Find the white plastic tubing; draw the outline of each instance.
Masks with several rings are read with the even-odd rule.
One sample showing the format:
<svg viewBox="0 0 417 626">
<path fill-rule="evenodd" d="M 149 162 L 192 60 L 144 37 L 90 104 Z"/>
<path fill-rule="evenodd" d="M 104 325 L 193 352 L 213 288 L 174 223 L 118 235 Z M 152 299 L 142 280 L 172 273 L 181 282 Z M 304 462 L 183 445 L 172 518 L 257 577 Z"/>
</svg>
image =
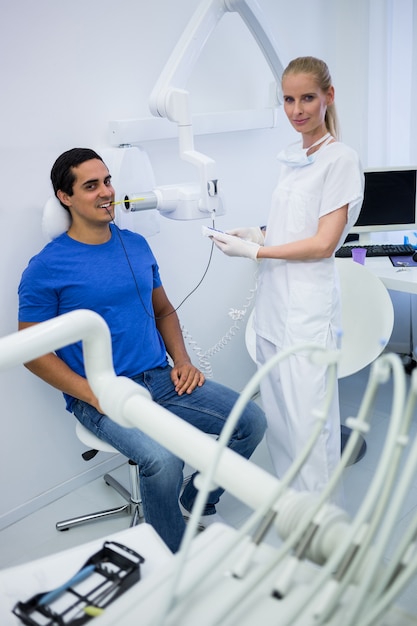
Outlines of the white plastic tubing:
<svg viewBox="0 0 417 626">
<path fill-rule="evenodd" d="M 187 423 L 152 401 L 147 390 L 126 377 L 116 376 L 113 366 L 110 331 L 102 317 L 90 310 L 77 310 L 4 337 L 0 339 L 0 371 L 29 361 L 67 345 L 82 341 L 86 374 L 92 388 L 107 415 L 124 426 L 138 427 L 199 471 L 205 472 L 215 455 L 217 445 L 215 440 Z M 277 479 L 229 449 L 224 449 L 214 480 L 223 486 L 252 508 L 256 508 L 277 488 Z"/>
<path fill-rule="evenodd" d="M 111 335 L 107 325 L 101 316 L 89 310 L 77 310 L 7 336 L 0 339 L 0 371 L 32 360 L 38 357 L 75 342 L 82 341 L 86 374 L 93 390 L 107 415 L 124 426 L 139 428 L 202 473 L 207 472 L 215 459 L 218 444 L 214 439 L 185 422 L 151 400 L 149 392 L 128 378 L 116 376 L 112 361 Z M 265 501 L 269 501 L 279 486 L 279 481 L 267 472 L 226 447 L 219 458 L 213 480 L 256 511 Z M 349 527 L 346 523 L 338 523 L 332 532 L 327 529 L 326 537 L 322 544 L 322 554 L 314 557 L 325 562 L 340 541 L 341 533 Z M 288 488 L 288 497 L 292 500 L 299 497 L 301 506 L 304 496 Z M 285 508 L 283 495 L 282 504 Z"/>
</svg>

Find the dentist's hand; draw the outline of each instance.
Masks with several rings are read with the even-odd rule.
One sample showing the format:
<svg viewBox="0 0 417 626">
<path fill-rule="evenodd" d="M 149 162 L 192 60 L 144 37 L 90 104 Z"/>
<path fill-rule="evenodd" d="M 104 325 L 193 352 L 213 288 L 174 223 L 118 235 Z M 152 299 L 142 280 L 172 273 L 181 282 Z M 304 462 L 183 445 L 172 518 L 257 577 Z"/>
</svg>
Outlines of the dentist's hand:
<svg viewBox="0 0 417 626">
<path fill-rule="evenodd" d="M 259 245 L 264 245 L 264 235 L 260 227 L 241 227 L 225 231 L 228 234 L 234 235 L 247 241 L 250 241 Z"/>
<path fill-rule="evenodd" d="M 225 233 L 216 233 L 210 238 L 212 238 L 216 246 L 226 255 L 234 257 L 244 257 L 256 260 L 258 251 L 261 245 L 250 241 L 246 241 L 237 236 L 232 235 Z"/>
</svg>

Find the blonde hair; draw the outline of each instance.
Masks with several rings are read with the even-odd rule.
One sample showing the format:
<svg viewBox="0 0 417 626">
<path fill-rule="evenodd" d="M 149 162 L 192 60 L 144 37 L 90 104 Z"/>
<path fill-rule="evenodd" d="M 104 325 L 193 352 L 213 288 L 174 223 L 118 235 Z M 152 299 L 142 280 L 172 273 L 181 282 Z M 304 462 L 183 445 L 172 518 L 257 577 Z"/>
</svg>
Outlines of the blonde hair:
<svg viewBox="0 0 417 626">
<path fill-rule="evenodd" d="M 303 73 L 313 75 L 320 89 L 325 93 L 332 85 L 332 81 L 328 66 L 325 62 L 317 58 L 309 56 L 295 58 L 291 61 L 282 74 L 282 80 L 289 74 L 294 74 Z M 325 118 L 326 128 L 336 140 L 340 138 L 340 128 L 335 105 L 333 102 L 327 108 Z"/>
</svg>

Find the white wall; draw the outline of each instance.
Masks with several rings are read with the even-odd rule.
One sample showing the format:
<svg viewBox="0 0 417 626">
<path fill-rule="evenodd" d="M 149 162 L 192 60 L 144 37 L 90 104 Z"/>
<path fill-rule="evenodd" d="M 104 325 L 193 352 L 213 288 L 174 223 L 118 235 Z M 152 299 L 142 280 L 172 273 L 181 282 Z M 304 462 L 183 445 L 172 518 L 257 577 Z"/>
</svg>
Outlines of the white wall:
<svg viewBox="0 0 417 626">
<path fill-rule="evenodd" d="M 74 0 L 70 4 L 49 0 L 15 0 L 3 6 L 0 27 L 1 75 L 1 132 L 0 151 L 2 190 L 0 201 L 0 287 L 1 291 L 0 336 L 16 331 L 18 281 L 28 261 L 45 243 L 40 226 L 42 208 L 50 193 L 49 174 L 52 163 L 61 152 L 75 146 L 88 146 L 99 150 L 108 146 L 108 121 L 149 116 L 148 97 L 170 53 L 198 3 L 194 0 Z M 0 373 L 2 407 L 0 528 L 99 474 L 108 462 L 98 459 L 86 465 L 79 454 L 82 449 L 74 434 L 74 418 L 65 411 L 61 395 L 34 377 L 21 366 Z M 360 0 L 341 0 L 330 5 L 326 0 L 290 2 L 283 0 L 259 0 L 279 43 L 284 63 L 296 55 L 311 54 L 325 58 L 332 69 L 345 141 L 362 153 L 365 145 L 366 109 L 367 3 Z M 196 137 L 196 148 L 216 159 L 228 213 L 218 221 L 219 228 L 265 223 L 276 173 L 275 153 L 293 136 L 281 112 L 277 129 L 229 133 Z M 228 14 L 210 41 L 189 84 L 196 112 L 267 105 L 271 75 L 240 19 Z M 216 343 L 233 324 L 228 314 L 229 308 L 242 308 L 253 286 L 255 265 L 248 260 L 229 259 L 216 252 L 202 286 L 184 303 L 179 312 L 182 322 L 204 351 Z M 198 283 L 208 263 L 210 245 L 200 235 L 201 222 L 176 222 L 160 218 L 160 233 L 150 239 L 170 298 L 176 306 Z M 243 331 L 212 359 L 214 378 L 240 390 L 255 370 L 244 348 Z M 196 175 L 191 167 L 179 161 L 175 139 L 146 143 L 158 185 L 190 180 Z"/>
</svg>

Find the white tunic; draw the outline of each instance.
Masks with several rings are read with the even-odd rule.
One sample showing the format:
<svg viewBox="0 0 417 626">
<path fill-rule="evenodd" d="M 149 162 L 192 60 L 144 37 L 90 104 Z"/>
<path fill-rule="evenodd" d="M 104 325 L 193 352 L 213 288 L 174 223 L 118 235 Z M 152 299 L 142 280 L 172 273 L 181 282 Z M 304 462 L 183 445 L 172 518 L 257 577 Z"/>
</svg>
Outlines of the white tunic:
<svg viewBox="0 0 417 626">
<path fill-rule="evenodd" d="M 334 349 L 337 345 L 340 327 L 340 301 L 334 257 L 308 261 L 290 261 L 275 259 L 263 259 L 261 263 L 254 322 L 257 336 L 257 359 L 260 366 L 279 351 L 301 343 L 314 344 Z M 314 162 L 303 167 L 282 166 L 278 184 L 273 194 L 265 245 L 278 245 L 307 238 L 316 234 L 320 217 L 348 204 L 348 220 L 339 244 L 343 242 L 359 213 L 363 196 L 363 176 L 357 154 L 342 143 L 334 142 L 316 151 Z M 275 471 L 282 478 L 311 437 L 316 421 L 314 410 L 322 408 L 327 386 L 326 367 L 312 364 L 306 354 L 298 353 L 279 363 L 261 382 L 261 395 L 268 422 L 267 441 Z M 292 486 L 302 490 L 320 491 L 325 487 L 340 458 L 340 422 L 337 389 L 326 423 L 312 452 Z"/>
<path fill-rule="evenodd" d="M 258 335 L 282 348 L 305 342 L 323 345 L 326 341 L 330 327 L 339 324 L 339 298 L 333 258 L 304 261 L 289 261 L 277 259 L 264 259 L 261 263 L 255 314 L 255 330 Z M 363 195 L 363 176 L 357 154 L 350 147 L 335 141 L 315 152 L 315 161 L 304 167 L 290 167 L 283 165 L 277 186 L 273 194 L 265 241 L 265 245 L 278 245 L 307 238 L 317 233 L 319 218 L 347 204 L 348 208 L 348 221 L 339 243 L 342 244 L 349 230 L 358 217 Z"/>
</svg>

